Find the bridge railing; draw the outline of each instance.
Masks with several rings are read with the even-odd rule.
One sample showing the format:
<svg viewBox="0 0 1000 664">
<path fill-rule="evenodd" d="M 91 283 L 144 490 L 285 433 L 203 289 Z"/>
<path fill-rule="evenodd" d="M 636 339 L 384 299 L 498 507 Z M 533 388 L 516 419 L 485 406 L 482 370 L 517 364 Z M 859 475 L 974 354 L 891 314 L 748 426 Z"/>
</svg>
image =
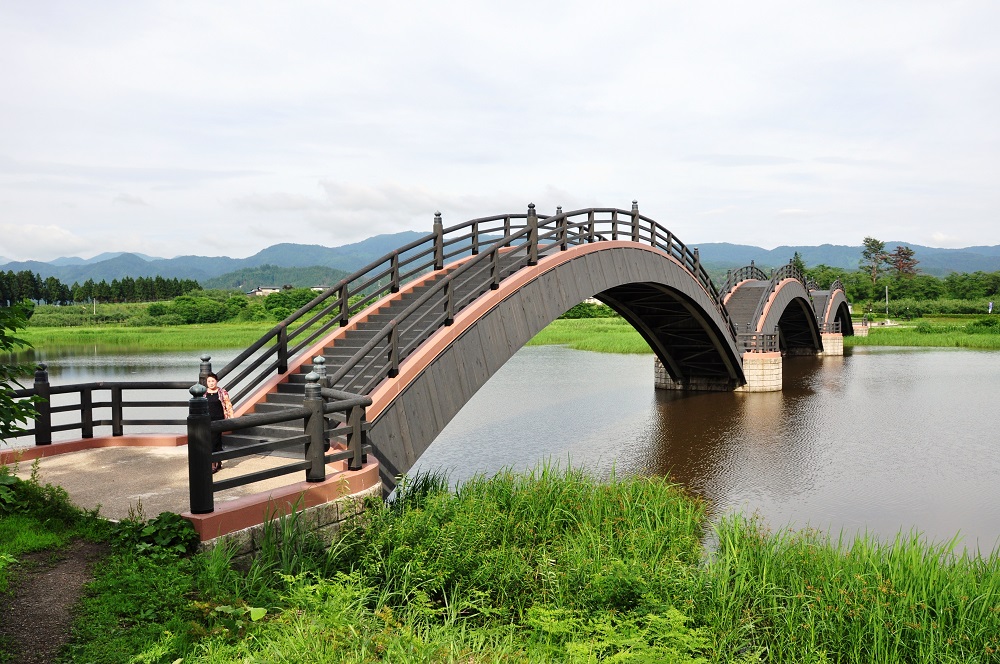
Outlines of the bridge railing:
<svg viewBox="0 0 1000 664">
<path fill-rule="evenodd" d="M 769 299 L 776 289 L 778 284 L 787 279 L 795 279 L 802 283 L 803 287 L 807 288 L 804 275 L 790 259 L 788 264 L 784 265 L 776 270 L 772 271 L 768 287 L 763 292 L 753 315 L 751 319 L 755 324 L 759 322 Z"/>
<path fill-rule="evenodd" d="M 820 333 L 833 333 L 837 334 L 842 333 L 842 325 L 841 321 L 837 320 L 832 322 L 826 323 L 817 321 L 820 329 Z"/>
<path fill-rule="evenodd" d="M 740 352 L 760 353 L 778 352 L 779 348 L 778 335 L 774 333 L 742 332 L 738 334 Z"/>
<path fill-rule="evenodd" d="M 654 246 L 679 261 L 700 283 L 727 324 L 732 340 L 736 342 L 736 330 L 709 275 L 702 267 L 698 250 L 688 248 L 667 229 L 640 213 L 634 201 L 631 211 L 609 208 L 587 208 L 549 216 L 539 215 L 531 204 L 526 214 L 509 214 L 478 218 L 445 229 L 439 213 L 435 215 L 432 233 L 389 253 L 332 286 L 269 331 L 217 373 L 238 403 L 270 376 L 287 372 L 289 360 L 307 349 L 337 326 L 346 326 L 354 315 L 389 293 L 398 292 L 402 285 L 430 272 L 442 270 L 447 263 L 459 258 L 468 259 L 433 282 L 431 289 L 386 327 L 354 358 L 358 360 L 380 344 L 386 346 L 388 361 L 373 379 L 398 372 L 398 364 L 412 348 L 398 346 L 400 332 L 420 329 L 418 344 L 429 331 L 450 323 L 466 302 L 454 302 L 455 285 L 474 282 L 479 287 L 495 289 L 502 278 L 501 257 L 509 263 L 514 257 L 524 265 L 534 265 L 545 252 L 564 250 L 573 245 L 608 240 L 629 240 Z M 419 307 L 443 293 L 448 304 L 435 316 L 425 311 L 418 314 Z M 353 366 L 349 361 L 340 372 L 343 377 Z M 361 371 L 374 371 L 373 359 Z"/>
<path fill-rule="evenodd" d="M 365 408 L 373 403 L 370 397 L 352 394 L 324 387 L 324 376 L 315 371 L 306 375 L 306 386 L 302 406 L 292 406 L 276 412 L 254 414 L 222 420 L 212 420 L 209 415 L 205 387 L 199 383 L 190 387 L 189 413 L 187 420 L 189 491 L 190 509 L 194 515 L 214 512 L 214 494 L 220 491 L 304 471 L 306 482 L 321 482 L 327 480 L 326 465 L 340 461 L 348 461 L 348 470 L 360 470 L 371 450 L 367 442 L 368 423 L 365 418 Z M 303 435 L 275 441 L 266 441 L 229 450 L 212 452 L 212 434 L 247 430 L 254 427 L 303 420 Z M 279 466 L 214 481 L 212 463 L 289 448 L 304 449 L 304 457 Z M 345 442 L 338 444 L 338 438 Z"/>
<path fill-rule="evenodd" d="M 191 384 L 187 381 L 102 381 L 53 386 L 49 383 L 48 366 L 41 362 L 35 371 L 33 387 L 11 391 L 15 399 L 34 399 L 36 414 L 32 424 L 24 429 L 18 437 L 33 437 L 35 445 L 47 445 L 52 443 L 54 433 L 78 430 L 82 439 L 94 438 L 95 426 L 110 426 L 112 436 L 124 436 L 126 427 L 139 426 L 181 425 L 185 423 L 183 407 L 187 404 L 182 400 L 148 399 L 133 399 L 135 392 L 147 394 L 156 391 L 185 389 Z M 177 417 L 137 417 L 149 408 L 158 411 L 175 410 Z M 53 395 L 68 395 L 66 404 L 54 405 L 52 399 Z M 53 415 L 68 422 L 53 425 Z M 59 417 L 62 413 L 69 413 L 69 417 Z"/>
<path fill-rule="evenodd" d="M 719 293 L 723 295 L 727 294 L 741 282 L 747 280 L 755 280 L 766 281 L 770 279 L 769 275 L 755 265 L 754 261 L 751 261 L 750 265 L 742 267 L 734 271 L 729 269 L 727 272 L 727 279 L 719 289 Z"/>
</svg>

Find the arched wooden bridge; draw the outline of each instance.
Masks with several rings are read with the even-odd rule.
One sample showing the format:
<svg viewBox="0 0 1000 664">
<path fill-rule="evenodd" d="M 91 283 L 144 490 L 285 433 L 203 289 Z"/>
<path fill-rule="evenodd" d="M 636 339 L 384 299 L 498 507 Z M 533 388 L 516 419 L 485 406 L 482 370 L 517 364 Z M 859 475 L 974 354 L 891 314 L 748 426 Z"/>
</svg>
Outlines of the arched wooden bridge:
<svg viewBox="0 0 1000 664">
<path fill-rule="evenodd" d="M 185 382 L 101 383 L 49 386 L 45 365 L 39 365 L 33 388 L 14 391 L 17 398 L 40 397 L 29 459 L 108 446 L 187 445 L 189 518 L 203 540 L 252 530 L 277 511 L 316 508 L 315 525 L 332 524 L 349 514 L 329 501 L 393 488 L 459 410 L 509 358 L 543 328 L 577 303 L 593 296 L 613 308 L 640 333 L 656 354 L 655 383 L 659 388 L 755 391 L 780 391 L 783 354 L 842 354 L 844 334 L 854 334 L 842 285 L 819 291 L 789 264 L 767 275 L 753 264 L 730 273 L 718 290 L 701 264 L 699 252 L 684 245 L 668 229 L 640 214 L 634 202 L 631 210 L 591 208 L 540 216 L 531 205 L 526 212 L 474 219 L 446 229 L 437 214 L 431 234 L 391 252 L 317 296 L 216 373 L 236 404 L 236 417 L 215 422 L 209 418 L 204 382 L 191 386 L 187 420 L 133 416 L 134 408 L 184 406 L 172 401 L 124 399 L 124 390 L 173 390 L 190 385 Z M 143 439 L 125 434 L 126 425 L 175 425 L 186 423 L 187 436 L 165 434 Z M 231 491 L 305 471 L 305 479 L 234 500 Z M 249 458 L 269 460 L 243 474 L 234 474 L 228 461 Z M 52 433 L 80 429 L 82 439 L 53 444 Z M 212 451 L 212 433 L 224 433 L 225 451 Z M 53 423 L 53 415 L 79 414 L 75 422 Z M 94 437 L 94 426 L 111 426 L 111 437 Z M 51 395 L 78 399 L 78 403 L 52 405 Z M 215 493 L 226 492 L 224 509 L 215 510 Z M 214 460 L 228 464 L 218 477 L 210 471 Z M 109 390 L 110 402 L 94 401 L 94 393 Z M 207 355 L 200 370 L 202 379 L 213 368 Z M 98 408 L 110 408 L 110 420 L 94 415 Z"/>
<path fill-rule="evenodd" d="M 315 369 L 329 401 L 370 398 L 364 412 L 366 439 L 380 464 L 383 484 L 392 488 L 467 401 L 522 345 L 572 306 L 592 296 L 612 307 L 645 338 L 661 363 L 669 388 L 731 390 L 747 387 L 746 361 L 755 354 L 822 352 L 825 334 L 852 333 L 842 286 L 821 292 L 811 288 L 791 265 L 768 276 L 752 265 L 733 273 L 718 291 L 701 264 L 698 249 L 689 249 L 668 230 L 640 213 L 635 203 L 630 210 L 592 208 L 539 216 L 531 205 L 526 213 L 480 218 L 445 229 L 438 214 L 431 234 L 390 253 L 321 294 L 217 373 L 237 402 L 237 414 L 263 423 L 227 435 L 230 446 L 263 447 L 274 441 L 303 435 L 303 418 L 266 423 L 302 403 L 307 374 Z M 346 431 L 350 422 L 346 415 L 331 417 L 333 434 Z"/>
</svg>

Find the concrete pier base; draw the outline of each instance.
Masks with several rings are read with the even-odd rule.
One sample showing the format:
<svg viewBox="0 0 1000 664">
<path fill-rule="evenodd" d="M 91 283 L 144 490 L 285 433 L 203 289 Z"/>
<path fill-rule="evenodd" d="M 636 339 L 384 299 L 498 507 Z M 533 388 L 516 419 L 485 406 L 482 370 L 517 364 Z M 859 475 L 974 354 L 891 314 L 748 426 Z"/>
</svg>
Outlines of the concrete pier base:
<svg viewBox="0 0 1000 664">
<path fill-rule="evenodd" d="M 843 333 L 824 333 L 820 336 L 822 337 L 823 350 L 821 355 L 826 356 L 842 356 L 844 353 Z"/>
<path fill-rule="evenodd" d="M 676 380 L 672 378 L 660 360 L 654 356 L 654 387 L 658 389 L 671 390 L 716 391 L 731 391 L 736 387 L 731 379 L 719 377 L 690 377 L 683 380 Z"/>
<path fill-rule="evenodd" d="M 782 390 L 782 357 L 780 352 L 771 352 L 763 353 L 749 352 L 743 354 L 743 368 L 747 383 L 735 390 L 741 392 L 773 392 Z"/>
</svg>

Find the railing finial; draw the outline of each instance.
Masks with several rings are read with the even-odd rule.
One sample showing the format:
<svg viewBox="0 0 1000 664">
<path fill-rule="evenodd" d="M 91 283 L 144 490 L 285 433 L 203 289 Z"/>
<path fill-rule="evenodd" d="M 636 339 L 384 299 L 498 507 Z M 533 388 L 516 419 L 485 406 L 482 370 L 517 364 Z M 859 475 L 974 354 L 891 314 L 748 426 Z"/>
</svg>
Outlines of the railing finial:
<svg viewBox="0 0 1000 664">
<path fill-rule="evenodd" d="M 556 209 L 556 214 L 557 216 L 562 214 L 562 206 L 557 206 Z"/>
<path fill-rule="evenodd" d="M 632 204 L 632 212 L 634 213 L 638 212 L 638 204 L 637 199 L 633 199 Z"/>
</svg>

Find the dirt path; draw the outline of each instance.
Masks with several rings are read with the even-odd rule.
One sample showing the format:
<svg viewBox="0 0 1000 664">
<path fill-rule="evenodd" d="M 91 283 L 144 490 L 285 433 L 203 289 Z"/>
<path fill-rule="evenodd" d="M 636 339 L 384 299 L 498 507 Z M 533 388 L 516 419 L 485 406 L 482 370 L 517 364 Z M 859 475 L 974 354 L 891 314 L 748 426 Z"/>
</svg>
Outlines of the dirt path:
<svg viewBox="0 0 1000 664">
<path fill-rule="evenodd" d="M 11 585 L 12 592 L 0 595 L 0 641 L 14 654 L 11 661 L 26 664 L 45 664 L 53 661 L 60 648 L 69 640 L 72 621 L 72 611 L 82 595 L 83 585 L 92 579 L 95 565 L 108 554 L 108 545 L 76 540 L 65 549 L 55 552 L 43 552 L 22 556 L 20 572 Z"/>
</svg>

